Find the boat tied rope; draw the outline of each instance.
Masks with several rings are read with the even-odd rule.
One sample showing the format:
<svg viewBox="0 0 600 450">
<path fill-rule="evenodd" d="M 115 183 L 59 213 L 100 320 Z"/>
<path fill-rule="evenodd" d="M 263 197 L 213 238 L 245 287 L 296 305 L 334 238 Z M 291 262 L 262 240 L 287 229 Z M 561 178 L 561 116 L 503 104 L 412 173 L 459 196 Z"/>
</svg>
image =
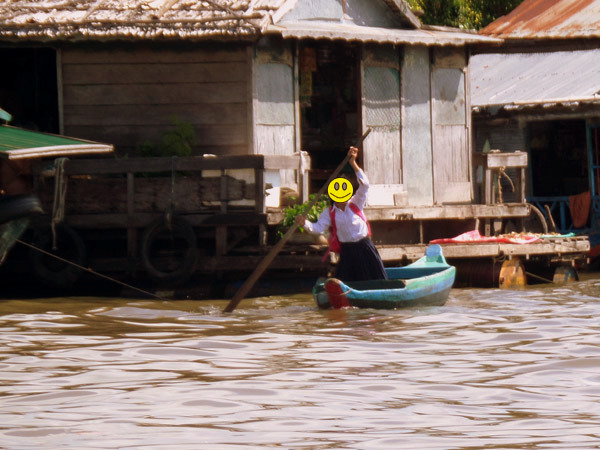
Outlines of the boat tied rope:
<svg viewBox="0 0 600 450">
<path fill-rule="evenodd" d="M 65 213 L 65 203 L 67 188 L 67 177 L 65 177 L 64 165 L 68 160 L 68 158 L 63 157 L 55 159 L 54 190 L 54 194 L 52 216 L 51 222 L 52 238 L 52 246 L 53 250 L 57 250 L 57 237 L 56 226 L 63 222 Z"/>
<path fill-rule="evenodd" d="M 165 299 L 157 295 L 152 293 L 128 284 L 121 281 L 108 276 L 97 272 L 90 268 L 85 267 L 73 262 L 54 254 L 46 251 L 36 246 L 19 239 L 15 241 L 31 249 L 56 259 L 62 262 L 73 266 L 79 269 L 95 275 L 121 285 L 128 288 L 158 299 L 164 301 Z"/>
</svg>

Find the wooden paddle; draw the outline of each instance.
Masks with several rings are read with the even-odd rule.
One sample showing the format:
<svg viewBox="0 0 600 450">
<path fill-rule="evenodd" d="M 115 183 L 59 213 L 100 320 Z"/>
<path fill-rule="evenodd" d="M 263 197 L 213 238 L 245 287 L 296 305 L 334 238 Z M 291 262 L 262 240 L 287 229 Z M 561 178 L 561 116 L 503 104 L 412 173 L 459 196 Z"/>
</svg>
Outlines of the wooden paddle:
<svg viewBox="0 0 600 450">
<path fill-rule="evenodd" d="M 281 250 L 286 242 L 293 234 L 299 225 L 295 222 L 292 225 L 280 240 L 270 251 L 259 264 L 254 271 L 235 294 L 223 311 L 224 312 L 232 312 L 251 289 L 276 256 Z M 344 167 L 350 158 L 349 153 L 334 171 L 327 181 L 308 204 L 305 211 L 309 211 L 319 199 L 327 188 L 330 182 L 337 177 L 339 173 Z M 355 147 L 359 147 L 371 131 L 371 128 L 368 128 L 358 141 Z"/>
</svg>

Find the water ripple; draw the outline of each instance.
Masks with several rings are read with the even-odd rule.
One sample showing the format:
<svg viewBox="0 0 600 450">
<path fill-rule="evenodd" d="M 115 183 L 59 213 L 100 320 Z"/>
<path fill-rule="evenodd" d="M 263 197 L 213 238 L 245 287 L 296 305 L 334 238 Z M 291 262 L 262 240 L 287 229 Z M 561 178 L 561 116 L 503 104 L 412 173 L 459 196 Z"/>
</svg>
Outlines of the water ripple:
<svg viewBox="0 0 600 450">
<path fill-rule="evenodd" d="M 69 448 L 94 449 L 238 449 L 261 448 L 313 449 L 473 449 L 477 448 L 534 449 L 591 449 L 600 447 L 600 281 L 594 279 L 563 286 L 545 286 L 516 291 L 481 289 L 453 290 L 446 306 L 396 311 L 353 310 L 319 311 L 308 295 L 247 299 L 233 314 L 220 314 L 225 302 L 162 301 L 92 298 L 37 299 L 29 301 L 0 300 L 0 447 L 11 449 Z"/>
</svg>

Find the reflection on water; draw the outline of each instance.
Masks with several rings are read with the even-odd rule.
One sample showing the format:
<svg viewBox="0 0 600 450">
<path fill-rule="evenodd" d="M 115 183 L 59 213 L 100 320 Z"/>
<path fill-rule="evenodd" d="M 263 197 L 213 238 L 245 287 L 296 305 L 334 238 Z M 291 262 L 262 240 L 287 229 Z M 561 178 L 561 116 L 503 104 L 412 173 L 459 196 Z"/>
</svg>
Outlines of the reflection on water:
<svg viewBox="0 0 600 450">
<path fill-rule="evenodd" d="M 469 449 L 481 448 L 534 449 L 600 449 L 600 280 L 589 280 L 565 286 L 547 286 L 518 291 L 455 289 L 445 307 L 390 311 L 361 310 L 317 311 L 308 295 L 245 300 L 233 314 L 220 314 L 226 302 L 148 301 L 122 299 L 76 298 L 0 301 L 0 449 L 237 449 L 260 448 L 311 449 Z"/>
</svg>

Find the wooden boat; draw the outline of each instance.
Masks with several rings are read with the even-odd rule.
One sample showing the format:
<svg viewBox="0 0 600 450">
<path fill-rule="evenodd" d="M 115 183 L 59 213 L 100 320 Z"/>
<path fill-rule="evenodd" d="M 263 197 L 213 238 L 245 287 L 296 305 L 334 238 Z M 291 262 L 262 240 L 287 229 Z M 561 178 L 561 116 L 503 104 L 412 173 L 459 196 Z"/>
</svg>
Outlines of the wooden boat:
<svg viewBox="0 0 600 450">
<path fill-rule="evenodd" d="M 43 210 L 39 199 L 36 195 L 30 194 L 25 194 L 21 195 L 12 195 L 0 196 L 0 224 L 2 224 L 19 219 L 36 215 L 43 214 Z"/>
<path fill-rule="evenodd" d="M 0 196 L 0 265 L 3 263 L 10 250 L 27 228 L 29 224 L 29 217 L 43 213 L 40 200 L 35 195 L 14 195 L 12 196 Z"/>
<path fill-rule="evenodd" d="M 384 309 L 391 309 L 418 306 L 440 306 L 445 304 L 455 279 L 456 269 L 448 264 L 445 259 L 440 245 L 431 245 L 426 250 L 426 255 L 410 265 L 385 269 L 389 280 L 377 280 L 350 282 L 346 283 L 334 278 L 319 279 L 313 288 L 313 296 L 318 306 L 323 309 L 349 307 Z"/>
</svg>

